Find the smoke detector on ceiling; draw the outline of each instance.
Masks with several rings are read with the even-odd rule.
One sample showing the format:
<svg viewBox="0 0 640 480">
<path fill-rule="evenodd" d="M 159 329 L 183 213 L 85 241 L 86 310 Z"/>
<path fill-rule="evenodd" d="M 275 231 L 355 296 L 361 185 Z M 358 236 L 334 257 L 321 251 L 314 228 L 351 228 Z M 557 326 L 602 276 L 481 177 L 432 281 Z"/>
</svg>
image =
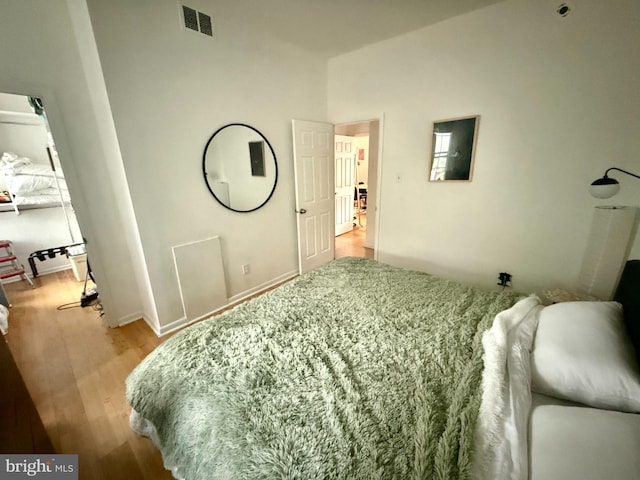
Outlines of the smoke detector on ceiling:
<svg viewBox="0 0 640 480">
<path fill-rule="evenodd" d="M 565 17 L 570 14 L 571 8 L 565 3 L 563 3 L 559 5 L 557 9 L 557 12 L 560 16 Z"/>
</svg>

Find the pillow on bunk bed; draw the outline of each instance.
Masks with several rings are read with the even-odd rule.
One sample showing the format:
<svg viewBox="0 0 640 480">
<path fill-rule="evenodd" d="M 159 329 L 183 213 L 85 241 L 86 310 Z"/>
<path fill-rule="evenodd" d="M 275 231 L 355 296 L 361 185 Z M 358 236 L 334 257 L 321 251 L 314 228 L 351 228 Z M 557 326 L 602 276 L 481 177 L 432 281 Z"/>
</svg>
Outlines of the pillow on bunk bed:
<svg viewBox="0 0 640 480">
<path fill-rule="evenodd" d="M 640 373 L 633 348 L 625 329 L 622 306 L 617 302 L 562 302 L 545 307 L 541 313 L 531 355 L 532 381 L 532 391 L 598 408 L 628 412 L 640 412 Z"/>
<path fill-rule="evenodd" d="M 18 174 L 20 175 L 5 176 L 5 182 L 9 191 L 15 195 L 32 195 L 50 189 L 57 191 L 57 184 L 63 181 L 55 178 L 51 175 L 47 176 L 40 174 Z M 47 171 L 52 174 L 53 173 L 51 169 Z"/>
<path fill-rule="evenodd" d="M 0 159 L 0 169 L 4 175 L 13 175 L 17 171 L 27 166 L 33 164 L 30 158 L 24 157 L 20 157 L 14 153 L 10 152 L 5 152 Z"/>
</svg>

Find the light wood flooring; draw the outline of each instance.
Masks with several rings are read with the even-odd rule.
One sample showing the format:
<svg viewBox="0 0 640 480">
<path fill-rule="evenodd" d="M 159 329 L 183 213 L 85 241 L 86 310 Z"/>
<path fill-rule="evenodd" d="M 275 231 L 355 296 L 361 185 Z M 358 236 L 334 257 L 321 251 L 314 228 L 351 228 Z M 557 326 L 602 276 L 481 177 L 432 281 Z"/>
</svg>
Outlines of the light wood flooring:
<svg viewBox="0 0 640 480">
<path fill-rule="evenodd" d="M 137 435 L 129 428 L 128 419 L 130 410 L 125 398 L 124 381 L 132 369 L 161 341 L 142 320 L 112 330 L 104 324 L 99 312 L 90 307 L 80 307 L 58 310 L 58 306 L 79 301 L 83 284 L 75 280 L 71 270 L 37 277 L 34 281 L 36 288 L 32 289 L 23 281 L 7 284 L 5 289 L 12 305 L 9 317 L 9 333 L 5 337 L 57 453 L 79 454 L 79 478 L 88 480 L 149 479 L 173 479 L 172 475 L 163 468 L 161 456 L 149 439 Z"/>
<path fill-rule="evenodd" d="M 346 233 L 335 237 L 335 257 L 338 258 L 349 256 L 373 258 L 374 256 L 374 250 L 364 246 L 366 234 L 366 213 L 361 215 L 354 221 L 356 225 L 355 225 L 352 231 Z"/>
</svg>

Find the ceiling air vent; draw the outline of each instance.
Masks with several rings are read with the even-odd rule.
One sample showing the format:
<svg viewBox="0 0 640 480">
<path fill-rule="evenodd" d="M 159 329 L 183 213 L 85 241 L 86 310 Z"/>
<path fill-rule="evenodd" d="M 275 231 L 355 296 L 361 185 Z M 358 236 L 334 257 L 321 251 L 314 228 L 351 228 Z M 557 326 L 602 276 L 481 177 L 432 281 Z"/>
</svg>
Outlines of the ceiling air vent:
<svg viewBox="0 0 640 480">
<path fill-rule="evenodd" d="M 200 32 L 209 36 L 213 36 L 211 17 L 201 12 L 198 12 L 198 17 L 200 29 Z"/>
<path fill-rule="evenodd" d="M 182 9 L 182 15 L 184 23 L 184 27 L 194 31 L 198 31 L 204 34 L 213 37 L 213 32 L 212 21 L 210 16 L 185 5 L 181 5 Z"/>
<path fill-rule="evenodd" d="M 184 5 L 182 7 L 183 12 L 184 24 L 185 27 L 193 30 L 198 31 L 198 18 L 197 11 Z"/>
</svg>

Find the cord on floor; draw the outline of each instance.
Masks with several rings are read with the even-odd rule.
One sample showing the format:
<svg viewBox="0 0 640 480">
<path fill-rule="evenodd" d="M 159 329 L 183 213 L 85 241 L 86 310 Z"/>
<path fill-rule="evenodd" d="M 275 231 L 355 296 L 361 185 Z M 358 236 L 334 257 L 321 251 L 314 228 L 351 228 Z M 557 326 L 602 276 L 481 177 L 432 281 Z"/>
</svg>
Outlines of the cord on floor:
<svg viewBox="0 0 640 480">
<path fill-rule="evenodd" d="M 95 299 L 97 300 L 86 306 L 91 306 L 93 310 L 99 312 L 100 317 L 104 316 L 104 309 L 99 298 Z M 58 306 L 56 310 L 63 310 L 82 307 L 81 302 L 77 301 L 78 302 L 72 302 Z"/>
<path fill-rule="evenodd" d="M 81 306 L 79 301 L 77 302 L 73 302 L 61 305 L 57 307 L 57 310 L 64 310 L 79 307 Z"/>
</svg>

